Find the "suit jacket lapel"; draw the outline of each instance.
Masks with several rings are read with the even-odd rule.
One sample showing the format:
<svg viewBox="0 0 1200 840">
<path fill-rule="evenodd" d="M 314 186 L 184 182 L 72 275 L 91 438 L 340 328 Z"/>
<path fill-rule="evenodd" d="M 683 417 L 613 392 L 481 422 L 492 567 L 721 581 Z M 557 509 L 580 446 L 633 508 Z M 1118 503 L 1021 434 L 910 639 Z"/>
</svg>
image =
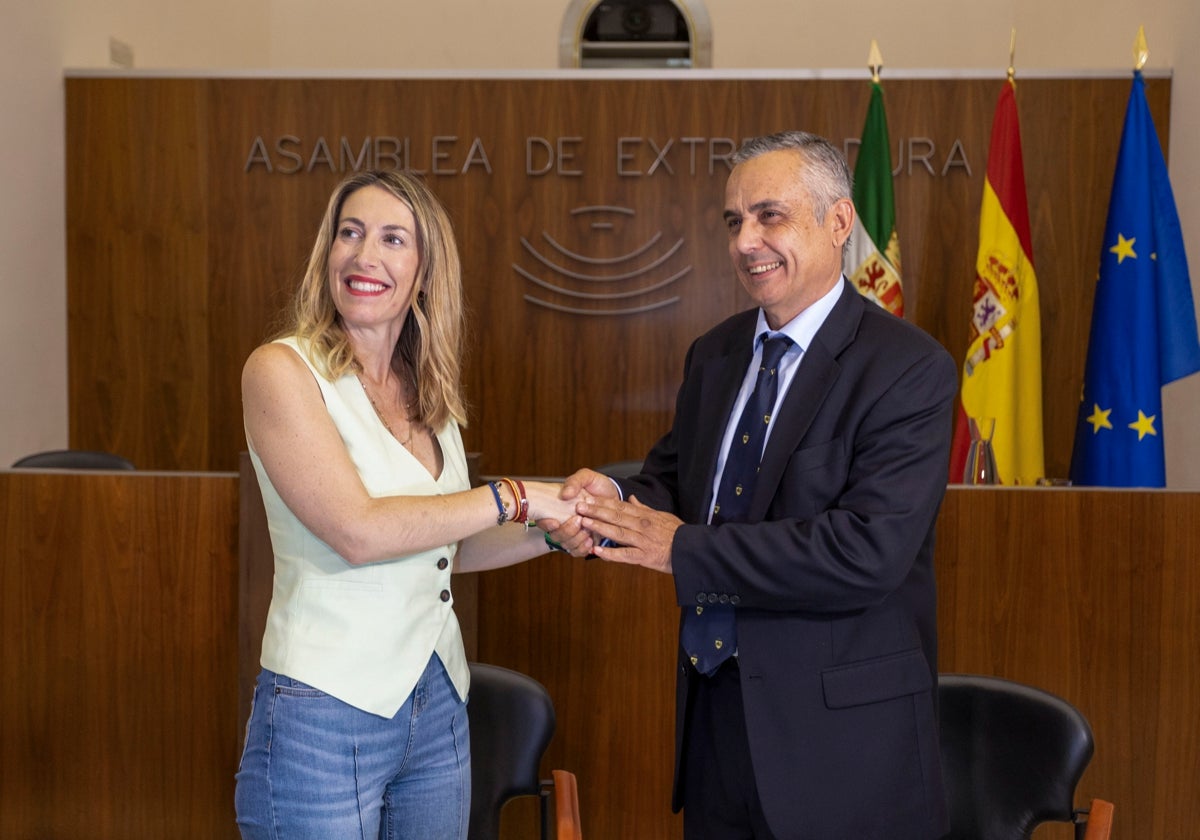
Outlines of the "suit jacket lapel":
<svg viewBox="0 0 1200 840">
<path fill-rule="evenodd" d="M 843 280 L 844 288 L 841 297 L 806 349 L 773 424 L 755 486 L 749 521 L 761 521 L 775 495 L 790 454 L 797 449 L 841 372 L 838 357 L 856 334 L 863 312 L 864 300 L 852 285 Z"/>
</svg>

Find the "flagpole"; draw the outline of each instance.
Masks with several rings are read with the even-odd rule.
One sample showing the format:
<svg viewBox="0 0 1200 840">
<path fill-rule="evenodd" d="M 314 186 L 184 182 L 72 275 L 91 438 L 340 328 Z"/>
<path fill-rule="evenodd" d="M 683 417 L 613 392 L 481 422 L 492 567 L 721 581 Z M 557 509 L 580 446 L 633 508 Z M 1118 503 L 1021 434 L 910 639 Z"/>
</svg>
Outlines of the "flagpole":
<svg viewBox="0 0 1200 840">
<path fill-rule="evenodd" d="M 1015 48 L 1016 32 L 1014 26 L 1010 33 L 1010 58 L 1007 70 L 1007 79 L 1010 84 L 1015 84 Z"/>
<path fill-rule="evenodd" d="M 868 60 L 868 68 L 871 72 L 872 76 L 872 80 L 875 84 L 880 82 L 880 71 L 882 70 L 883 60 L 876 40 L 872 39 L 870 45 Z"/>
</svg>

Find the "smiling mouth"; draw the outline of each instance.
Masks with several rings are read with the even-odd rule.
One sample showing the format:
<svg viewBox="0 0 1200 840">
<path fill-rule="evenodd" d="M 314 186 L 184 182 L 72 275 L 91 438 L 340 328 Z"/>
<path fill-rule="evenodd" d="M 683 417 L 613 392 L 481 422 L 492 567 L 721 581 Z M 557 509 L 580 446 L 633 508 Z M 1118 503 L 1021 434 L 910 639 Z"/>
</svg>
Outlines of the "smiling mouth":
<svg viewBox="0 0 1200 840">
<path fill-rule="evenodd" d="M 773 262 L 751 266 L 746 269 L 748 274 L 752 276 L 760 275 L 781 267 L 783 262 L 779 261 L 775 261 Z"/>
<path fill-rule="evenodd" d="M 351 291 L 367 294 L 373 294 L 385 291 L 387 288 L 386 284 L 366 278 L 360 277 L 351 277 L 346 279 L 345 283 Z"/>
</svg>

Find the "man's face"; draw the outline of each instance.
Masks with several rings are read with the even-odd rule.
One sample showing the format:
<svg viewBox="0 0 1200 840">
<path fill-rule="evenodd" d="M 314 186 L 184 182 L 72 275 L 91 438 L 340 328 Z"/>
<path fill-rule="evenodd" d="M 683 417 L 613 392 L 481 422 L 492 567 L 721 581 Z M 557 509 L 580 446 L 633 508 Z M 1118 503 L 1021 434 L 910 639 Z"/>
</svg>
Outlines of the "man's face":
<svg viewBox="0 0 1200 840">
<path fill-rule="evenodd" d="M 814 217 L 812 201 L 800 177 L 805 163 L 800 151 L 780 150 L 763 154 L 736 166 L 727 181 L 724 216 L 729 234 L 729 251 L 736 275 L 754 302 L 764 309 L 769 326 L 777 330 L 830 290 L 840 280 L 842 247 L 853 227 L 854 209 L 850 199 L 838 200 L 821 221 Z"/>
</svg>

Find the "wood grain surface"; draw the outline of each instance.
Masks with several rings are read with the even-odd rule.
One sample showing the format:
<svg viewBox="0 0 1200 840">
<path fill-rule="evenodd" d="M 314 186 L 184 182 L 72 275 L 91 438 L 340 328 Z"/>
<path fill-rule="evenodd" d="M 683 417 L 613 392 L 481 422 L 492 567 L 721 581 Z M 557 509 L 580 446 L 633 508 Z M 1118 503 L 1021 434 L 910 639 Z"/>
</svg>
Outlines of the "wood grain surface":
<svg viewBox="0 0 1200 840">
<path fill-rule="evenodd" d="M 738 79 L 227 79 L 67 78 L 66 83 L 70 433 L 73 447 L 119 450 L 149 469 L 234 470 L 244 445 L 239 394 L 240 368 L 249 351 L 271 333 L 301 272 L 330 190 L 346 170 L 374 164 L 422 170 L 453 216 L 463 256 L 470 317 L 465 383 L 472 410 L 465 443 L 483 456 L 483 472 L 560 476 L 579 466 L 641 457 L 668 425 L 686 347 L 696 335 L 749 303 L 731 274 L 721 216 L 727 156 L 743 137 L 799 126 L 829 136 L 855 157 L 870 88 L 864 81 Z M 1017 92 L 1042 311 L 1046 462 L 1049 475 L 1063 477 L 1068 469 L 1103 229 L 1129 78 L 1020 80 Z M 982 187 L 999 79 L 885 79 L 907 315 L 961 359 L 966 349 Z M 1169 130 L 1170 79 L 1152 78 L 1146 89 L 1163 143 Z"/>
<path fill-rule="evenodd" d="M 259 518 L 235 475 L 91 474 L 0 470 L 0 836 L 20 840 L 236 837 L 232 812 L 233 778 L 240 752 L 247 681 L 254 677 L 273 565 Z M 1185 840 L 1200 817 L 1193 792 L 1200 783 L 1196 639 L 1200 634 L 1199 493 L 950 487 L 938 523 L 940 670 L 992 674 L 1040 686 L 1076 704 L 1092 724 L 1098 746 L 1076 796 L 1079 805 L 1096 796 L 1115 802 L 1115 836 Z M 456 606 L 476 648 L 473 658 L 526 672 L 545 684 L 555 704 L 559 725 L 542 766 L 575 771 L 587 837 L 672 840 L 681 836 L 680 820 L 669 812 L 676 610 L 670 580 L 652 573 L 549 555 L 516 567 L 457 579 L 473 593 Z M 505 814 L 504 840 L 535 837 L 536 800 L 518 800 Z M 1069 826 L 1040 829 L 1037 838 L 1068 838 Z"/>
</svg>

